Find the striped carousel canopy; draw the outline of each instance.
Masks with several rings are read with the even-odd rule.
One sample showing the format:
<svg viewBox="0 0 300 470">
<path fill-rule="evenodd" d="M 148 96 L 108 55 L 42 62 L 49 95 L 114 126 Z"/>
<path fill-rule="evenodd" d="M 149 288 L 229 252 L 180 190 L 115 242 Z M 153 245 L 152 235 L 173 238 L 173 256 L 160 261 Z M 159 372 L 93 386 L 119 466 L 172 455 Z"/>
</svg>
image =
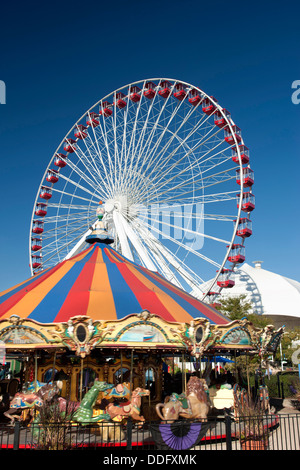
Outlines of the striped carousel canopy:
<svg viewBox="0 0 300 470">
<path fill-rule="evenodd" d="M 52 267 L 5 291 L 0 294 L 0 319 L 8 318 L 13 315 L 37 321 L 41 323 L 51 323 L 66 322 L 70 318 L 77 315 L 86 315 L 95 320 L 114 320 L 121 319 L 128 315 L 146 310 L 153 314 L 157 314 L 167 321 L 182 322 L 188 322 L 195 318 L 204 317 L 214 324 L 225 324 L 229 321 L 215 309 L 205 303 L 198 300 L 181 289 L 175 286 L 160 275 L 130 261 L 106 244 L 97 241 L 79 254 Z"/>
</svg>

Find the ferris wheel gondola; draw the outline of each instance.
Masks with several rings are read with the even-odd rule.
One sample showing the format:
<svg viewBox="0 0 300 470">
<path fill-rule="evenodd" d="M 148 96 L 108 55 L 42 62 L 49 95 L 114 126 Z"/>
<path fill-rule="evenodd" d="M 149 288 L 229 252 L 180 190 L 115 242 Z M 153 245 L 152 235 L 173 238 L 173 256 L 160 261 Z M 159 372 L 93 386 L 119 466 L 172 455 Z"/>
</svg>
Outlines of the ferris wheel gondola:
<svg viewBox="0 0 300 470">
<path fill-rule="evenodd" d="M 114 247 L 130 260 L 157 272 L 176 285 L 204 300 L 212 292 L 227 286 L 217 281 L 230 262 L 230 273 L 243 258 L 232 256 L 237 245 L 244 249 L 244 240 L 253 233 L 248 231 L 247 236 L 241 236 L 241 212 L 246 220 L 254 207 L 246 193 L 251 197 L 254 177 L 249 164 L 249 149 L 244 144 L 240 128 L 233 121 L 229 112 L 199 88 L 184 82 L 171 79 L 156 78 L 137 82 L 124 86 L 104 97 L 81 116 L 60 143 L 49 162 L 39 186 L 34 204 L 30 229 L 30 267 L 33 275 L 83 250 L 86 246 L 85 241 L 97 222 L 96 212 L 100 202 L 103 209 L 103 218 L 114 238 Z"/>
</svg>

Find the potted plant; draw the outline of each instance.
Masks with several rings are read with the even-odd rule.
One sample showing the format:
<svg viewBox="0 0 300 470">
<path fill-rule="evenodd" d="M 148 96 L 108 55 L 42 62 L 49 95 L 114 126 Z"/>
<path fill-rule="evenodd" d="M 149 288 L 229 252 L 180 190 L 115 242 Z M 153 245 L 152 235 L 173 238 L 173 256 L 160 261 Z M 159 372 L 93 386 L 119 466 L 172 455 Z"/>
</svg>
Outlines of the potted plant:
<svg viewBox="0 0 300 470">
<path fill-rule="evenodd" d="M 239 437 L 242 450 L 266 450 L 268 447 L 268 430 L 266 425 L 264 424 L 266 416 L 265 412 L 261 406 L 260 401 L 255 401 L 250 398 L 247 397 L 240 403 L 238 408 L 237 429 L 236 436 Z"/>
</svg>

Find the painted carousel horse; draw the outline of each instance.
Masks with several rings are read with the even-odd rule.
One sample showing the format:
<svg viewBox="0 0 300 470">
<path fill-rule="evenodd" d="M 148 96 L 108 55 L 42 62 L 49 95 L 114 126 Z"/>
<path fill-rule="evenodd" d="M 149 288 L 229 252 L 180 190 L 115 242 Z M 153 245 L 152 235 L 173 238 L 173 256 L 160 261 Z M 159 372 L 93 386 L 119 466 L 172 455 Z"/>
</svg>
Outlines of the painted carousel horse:
<svg viewBox="0 0 300 470">
<path fill-rule="evenodd" d="M 197 377 L 192 376 L 187 383 L 186 393 L 179 394 L 173 393 L 170 397 L 166 397 L 165 402 L 156 405 L 156 411 L 161 420 L 176 420 L 180 417 L 187 419 L 199 419 L 203 421 L 207 421 L 207 415 L 210 409 L 209 398 L 207 392 L 208 388 L 205 379 L 201 379 Z"/>
<path fill-rule="evenodd" d="M 103 395 L 108 399 L 111 398 L 121 398 L 119 399 L 125 398 L 128 400 L 130 397 L 131 392 L 130 391 L 130 384 L 126 382 L 123 383 L 119 384 L 118 384 L 111 389 L 107 391 L 105 391 Z"/>
<path fill-rule="evenodd" d="M 99 393 L 113 388 L 115 384 L 110 384 L 100 381 L 96 380 L 91 388 L 85 395 L 78 408 L 72 417 L 72 421 L 74 421 L 83 424 L 89 424 L 97 422 L 101 420 L 109 420 L 111 416 L 105 413 L 98 415 L 94 415 L 93 409 L 97 400 Z"/>
<path fill-rule="evenodd" d="M 109 403 L 106 407 L 106 411 L 110 416 L 111 419 L 118 418 L 122 421 L 122 418 L 131 416 L 133 420 L 140 421 L 145 421 L 144 417 L 140 415 L 141 401 L 141 396 L 149 396 L 151 391 L 138 387 L 131 393 L 130 400 L 126 403 L 119 403 L 117 406 L 113 403 Z"/>
<path fill-rule="evenodd" d="M 30 385 L 29 390 L 32 390 L 26 393 L 20 392 L 16 393 L 10 403 L 9 409 L 3 414 L 13 422 L 16 419 L 20 421 L 22 418 L 22 414 L 16 414 L 20 411 L 31 409 L 38 409 L 42 407 L 44 403 L 52 400 L 56 396 L 60 394 L 62 388 L 62 384 L 61 380 L 56 382 L 47 384 L 42 384 L 37 391 L 32 391 L 34 390 Z"/>
</svg>

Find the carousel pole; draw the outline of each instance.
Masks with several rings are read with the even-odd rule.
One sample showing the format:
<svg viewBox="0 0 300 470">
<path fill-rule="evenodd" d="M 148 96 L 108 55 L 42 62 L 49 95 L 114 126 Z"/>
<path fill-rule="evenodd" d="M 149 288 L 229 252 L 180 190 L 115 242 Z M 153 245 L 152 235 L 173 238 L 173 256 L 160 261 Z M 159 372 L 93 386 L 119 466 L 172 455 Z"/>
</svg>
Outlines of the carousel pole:
<svg viewBox="0 0 300 470">
<path fill-rule="evenodd" d="M 174 378 L 175 374 L 175 363 L 174 350 L 173 352 L 173 359 L 172 357 L 173 361 L 172 359 L 173 365 L 172 377 Z"/>
<path fill-rule="evenodd" d="M 249 398 L 251 396 L 250 385 L 249 371 L 248 358 L 248 353 L 246 350 L 246 365 L 247 381 L 248 394 Z"/>
<path fill-rule="evenodd" d="M 201 378 L 202 374 L 202 354 L 200 354 L 198 358 L 199 362 L 199 378 Z"/>
<path fill-rule="evenodd" d="M 56 360 L 57 352 L 56 350 L 54 353 L 53 363 L 52 370 L 51 378 L 51 382 L 53 382 L 55 373 Z"/>
<path fill-rule="evenodd" d="M 120 354 L 121 352 L 120 356 L 120 360 L 121 374 L 121 383 L 123 383 L 123 353 L 121 348 Z"/>
<path fill-rule="evenodd" d="M 82 400 L 82 394 L 83 378 L 83 359 L 81 356 L 81 365 L 80 380 L 80 403 Z"/>
<path fill-rule="evenodd" d="M 234 354 L 235 366 L 235 373 L 236 383 L 238 383 L 238 374 L 237 367 L 236 358 L 237 360 L 236 355 L 236 350 L 234 350 Z"/>
<path fill-rule="evenodd" d="M 184 393 L 186 390 L 186 378 L 185 361 L 185 353 L 182 353 L 182 389 Z"/>
<path fill-rule="evenodd" d="M 130 394 L 132 393 L 133 387 L 133 348 L 131 351 L 131 357 L 130 374 Z"/>
<path fill-rule="evenodd" d="M 37 351 L 35 351 L 35 371 L 34 386 L 35 391 L 37 391 Z"/>
</svg>

